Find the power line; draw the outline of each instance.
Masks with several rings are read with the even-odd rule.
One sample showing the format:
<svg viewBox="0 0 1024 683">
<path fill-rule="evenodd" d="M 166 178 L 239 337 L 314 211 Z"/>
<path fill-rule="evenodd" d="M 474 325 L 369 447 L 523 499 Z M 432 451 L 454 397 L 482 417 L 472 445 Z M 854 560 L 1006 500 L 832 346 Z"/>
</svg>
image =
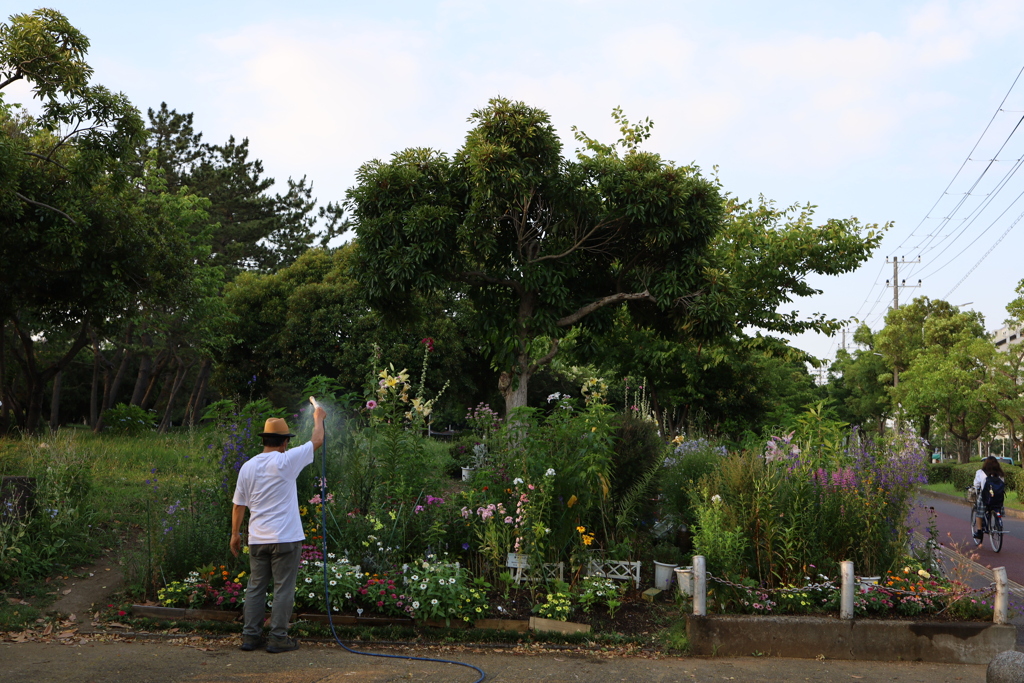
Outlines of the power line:
<svg viewBox="0 0 1024 683">
<path fill-rule="evenodd" d="M 1007 229 L 989 249 L 971 268 L 961 279 L 945 296 L 946 300 L 956 290 L 991 253 L 1003 240 L 1024 216 L 1024 212 L 1015 219 Z"/>
<path fill-rule="evenodd" d="M 934 203 L 921 220 L 891 253 L 901 251 L 906 244 L 918 231 L 931 214 L 938 206 L 961 174 L 996 119 L 1016 85 L 1024 73 L 1024 66 L 1018 72 L 1018 73 L 990 119 L 960 166 L 949 182 Z M 880 284 L 880 277 L 885 264 L 881 264 L 875 278 L 875 282 L 869 289 L 865 297 L 853 317 L 858 317 L 866 304 L 870 301 L 871 294 Z M 954 209 L 939 227 L 933 235 L 941 231 L 941 227 L 952 217 L 965 200 L 962 200 Z M 972 186 L 976 187 L 990 166 L 991 161 L 986 167 L 982 174 Z M 869 317 L 873 311 L 875 306 L 881 298 L 881 293 L 865 317 Z M 920 254 L 920 250 L 915 248 L 913 252 Z M 930 244 L 927 239 L 921 244 Z M 881 291 L 885 291 L 884 287 Z"/>
</svg>

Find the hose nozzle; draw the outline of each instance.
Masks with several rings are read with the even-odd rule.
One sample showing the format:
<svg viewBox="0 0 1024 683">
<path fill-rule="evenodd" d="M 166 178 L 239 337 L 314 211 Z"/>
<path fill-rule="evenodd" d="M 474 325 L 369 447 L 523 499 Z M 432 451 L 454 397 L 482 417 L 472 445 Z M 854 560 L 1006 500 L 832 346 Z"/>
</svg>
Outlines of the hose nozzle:
<svg viewBox="0 0 1024 683">
<path fill-rule="evenodd" d="M 320 406 L 315 397 L 311 396 L 310 395 L 309 400 L 309 401 L 315 409 L 320 408 Z"/>
</svg>

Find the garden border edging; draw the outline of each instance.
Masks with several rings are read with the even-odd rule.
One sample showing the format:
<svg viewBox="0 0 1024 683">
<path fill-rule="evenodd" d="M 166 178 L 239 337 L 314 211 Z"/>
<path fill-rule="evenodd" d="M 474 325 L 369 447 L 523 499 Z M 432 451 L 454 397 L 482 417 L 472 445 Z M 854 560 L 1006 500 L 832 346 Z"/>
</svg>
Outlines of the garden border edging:
<svg viewBox="0 0 1024 683">
<path fill-rule="evenodd" d="M 998 625 L 987 622 L 933 622 L 860 619 L 842 620 L 819 617 L 742 615 L 687 615 L 687 633 L 692 655 L 749 656 L 755 653 L 781 657 L 884 661 L 921 661 L 939 663 L 987 664 L 997 653 L 1016 648 L 1016 626 Z"/>
</svg>

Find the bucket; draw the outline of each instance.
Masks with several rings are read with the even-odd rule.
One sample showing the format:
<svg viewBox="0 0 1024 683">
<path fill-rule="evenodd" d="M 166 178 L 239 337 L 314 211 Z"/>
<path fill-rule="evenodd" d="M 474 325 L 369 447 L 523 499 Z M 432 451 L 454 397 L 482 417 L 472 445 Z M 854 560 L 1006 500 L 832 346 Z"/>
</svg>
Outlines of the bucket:
<svg viewBox="0 0 1024 683">
<path fill-rule="evenodd" d="M 655 574 L 654 583 L 654 587 L 660 590 L 669 590 L 672 584 L 673 572 L 679 565 L 673 564 L 667 564 L 654 561 Z"/>
<path fill-rule="evenodd" d="M 693 588 L 693 569 L 691 565 L 684 567 L 677 567 L 674 571 L 678 588 L 682 596 L 692 596 Z"/>
<path fill-rule="evenodd" d="M 462 467 L 462 481 L 469 481 L 475 468 L 471 467 Z"/>
</svg>

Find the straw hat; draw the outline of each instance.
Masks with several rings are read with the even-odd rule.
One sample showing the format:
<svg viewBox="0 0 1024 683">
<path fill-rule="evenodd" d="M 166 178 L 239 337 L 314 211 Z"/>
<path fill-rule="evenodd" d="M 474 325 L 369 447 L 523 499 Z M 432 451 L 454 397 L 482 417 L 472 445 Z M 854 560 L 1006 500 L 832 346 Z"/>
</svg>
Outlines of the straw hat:
<svg viewBox="0 0 1024 683">
<path fill-rule="evenodd" d="M 270 418 L 266 420 L 263 432 L 258 433 L 259 437 L 268 436 L 279 436 L 283 437 L 294 438 L 295 434 L 290 433 L 289 427 L 284 419 L 280 418 Z"/>
</svg>

